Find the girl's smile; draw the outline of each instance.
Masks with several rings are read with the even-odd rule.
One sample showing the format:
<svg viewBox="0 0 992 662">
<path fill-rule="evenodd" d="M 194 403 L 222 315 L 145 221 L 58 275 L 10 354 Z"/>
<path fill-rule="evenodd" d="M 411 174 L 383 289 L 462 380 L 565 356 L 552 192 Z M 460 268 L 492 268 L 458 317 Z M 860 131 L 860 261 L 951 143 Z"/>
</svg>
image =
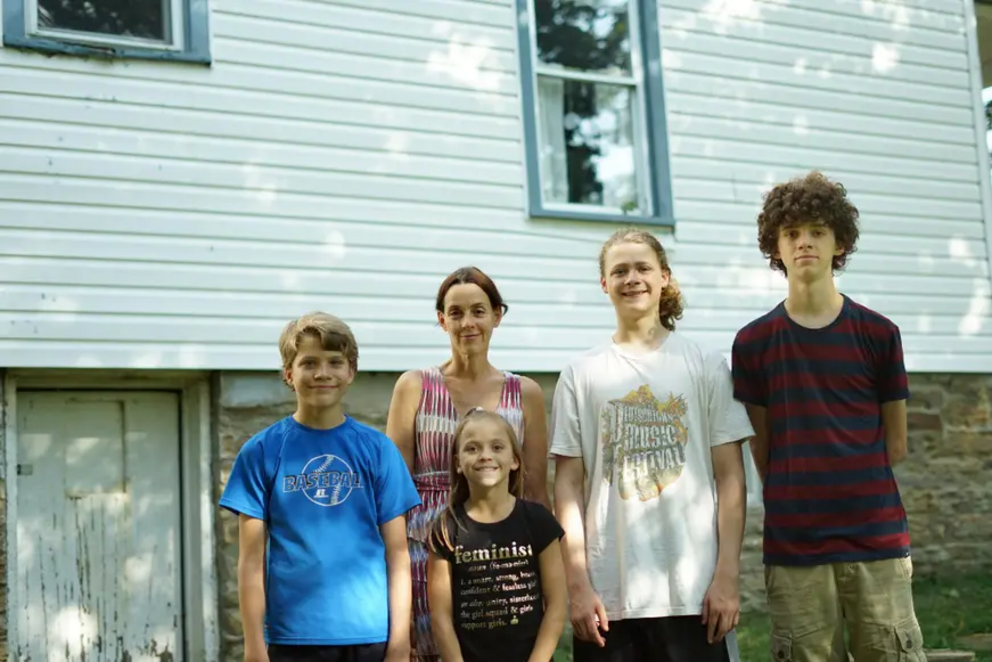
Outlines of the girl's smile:
<svg viewBox="0 0 992 662">
<path fill-rule="evenodd" d="M 466 426 L 461 437 L 457 455 L 457 470 L 472 483 L 482 487 L 491 487 L 508 480 L 511 471 L 517 470 L 520 465 L 514 452 L 512 443 L 507 437 L 505 428 L 496 421 L 486 418 L 481 418 Z"/>
</svg>

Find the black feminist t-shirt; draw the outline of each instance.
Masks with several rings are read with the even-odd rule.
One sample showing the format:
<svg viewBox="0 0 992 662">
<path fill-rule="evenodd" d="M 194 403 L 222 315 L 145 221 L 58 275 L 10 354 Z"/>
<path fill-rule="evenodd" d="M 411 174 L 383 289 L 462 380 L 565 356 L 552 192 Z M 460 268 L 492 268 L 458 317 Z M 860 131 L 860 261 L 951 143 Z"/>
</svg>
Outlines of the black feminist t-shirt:
<svg viewBox="0 0 992 662">
<path fill-rule="evenodd" d="M 444 544 L 440 529 L 441 517 L 432 529 L 432 548 L 451 564 L 452 608 L 455 629 L 465 662 L 526 662 L 532 652 L 544 613 L 539 555 L 554 541 L 562 537 L 564 532 L 552 514 L 543 505 L 518 499 L 511 514 L 500 522 L 482 523 L 470 519 L 461 505 L 455 507 L 455 518 L 447 513 L 448 531 L 453 550 Z"/>
</svg>

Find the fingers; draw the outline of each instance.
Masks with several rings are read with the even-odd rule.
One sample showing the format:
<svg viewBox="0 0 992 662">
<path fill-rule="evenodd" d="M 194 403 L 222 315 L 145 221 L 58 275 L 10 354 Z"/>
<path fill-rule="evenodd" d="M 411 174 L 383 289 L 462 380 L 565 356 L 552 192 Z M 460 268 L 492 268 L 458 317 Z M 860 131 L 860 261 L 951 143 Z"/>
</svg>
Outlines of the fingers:
<svg viewBox="0 0 992 662">
<path fill-rule="evenodd" d="M 718 610 L 714 609 L 709 612 L 706 625 L 707 635 L 707 641 L 709 644 L 713 644 L 715 635 L 719 624 L 720 614 Z"/>
<path fill-rule="evenodd" d="M 740 614 L 739 610 L 727 611 L 714 610 L 710 615 L 709 619 L 710 623 L 707 629 L 707 633 L 708 643 L 720 642 L 725 638 L 727 634 L 737 626 Z"/>
<path fill-rule="evenodd" d="M 601 629 L 605 632 L 609 632 L 609 620 L 604 606 L 601 602 L 597 600 L 596 609 L 596 615 L 598 616 L 600 629 Z"/>
<path fill-rule="evenodd" d="M 591 639 L 586 629 L 585 620 L 580 618 L 572 618 L 571 620 L 574 633 L 577 638 L 586 641 L 590 641 Z"/>
<path fill-rule="evenodd" d="M 601 604 L 597 604 L 592 611 L 586 615 L 582 615 L 572 618 L 572 624 L 575 635 L 582 640 L 594 643 L 600 647 L 605 647 L 605 640 L 600 631 L 606 632 L 608 629 L 608 620 L 605 610 Z"/>
<path fill-rule="evenodd" d="M 586 616 L 573 619 L 572 624 L 576 635 L 579 639 L 595 643 L 601 647 L 605 646 L 605 641 L 600 634 L 596 625 L 595 612 Z"/>
<path fill-rule="evenodd" d="M 727 613 L 721 613 L 720 618 L 719 626 L 717 629 L 714 640 L 718 642 L 722 641 L 731 628 L 732 616 Z"/>
</svg>

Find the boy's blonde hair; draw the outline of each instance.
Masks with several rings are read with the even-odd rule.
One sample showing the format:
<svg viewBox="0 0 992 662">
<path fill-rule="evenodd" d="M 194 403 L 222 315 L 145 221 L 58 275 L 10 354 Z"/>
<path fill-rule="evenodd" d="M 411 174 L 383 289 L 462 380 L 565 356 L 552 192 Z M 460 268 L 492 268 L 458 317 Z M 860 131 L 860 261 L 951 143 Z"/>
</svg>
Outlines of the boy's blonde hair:
<svg viewBox="0 0 992 662">
<path fill-rule="evenodd" d="M 669 278 L 669 284 L 661 291 L 659 306 L 659 315 L 662 326 L 670 331 L 675 331 L 676 321 L 682 319 L 684 303 L 678 283 L 672 276 L 666 253 L 660 242 L 652 233 L 635 228 L 620 228 L 602 245 L 599 257 L 599 266 L 601 278 L 605 278 L 606 257 L 609 250 L 615 246 L 626 243 L 642 244 L 648 246 L 656 255 L 662 270 Z"/>
<path fill-rule="evenodd" d="M 309 335 L 318 338 L 326 351 L 338 351 L 345 355 L 353 372 L 357 372 L 358 358 L 358 346 L 354 336 L 348 325 L 340 319 L 324 312 L 314 311 L 289 322 L 282 331 L 279 341 L 279 347 L 282 360 L 285 380 L 285 372 L 291 369 L 297 355 L 300 342 L 302 338 Z"/>
</svg>

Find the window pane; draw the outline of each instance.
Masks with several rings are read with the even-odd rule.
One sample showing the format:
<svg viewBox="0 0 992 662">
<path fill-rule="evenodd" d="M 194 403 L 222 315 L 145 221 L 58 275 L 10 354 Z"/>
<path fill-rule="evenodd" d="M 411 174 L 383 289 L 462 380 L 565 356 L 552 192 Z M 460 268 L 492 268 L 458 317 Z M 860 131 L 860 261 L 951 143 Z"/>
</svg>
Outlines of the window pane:
<svg viewBox="0 0 992 662">
<path fill-rule="evenodd" d="M 628 0 L 535 0 L 535 14 L 538 58 L 541 63 L 562 68 L 589 72 L 631 74 L 631 48 Z"/>
<path fill-rule="evenodd" d="M 169 21 L 167 0 L 38 0 L 38 23 L 40 27 L 117 36 L 131 37 L 163 41 L 168 41 L 167 25 Z"/>
<path fill-rule="evenodd" d="M 614 85 L 598 84 L 540 76 L 538 82 L 541 180 L 544 201 L 550 203 L 578 203 L 621 209 L 629 213 L 638 213 L 640 197 L 637 190 L 632 103 L 634 98 L 634 88 Z"/>
</svg>

